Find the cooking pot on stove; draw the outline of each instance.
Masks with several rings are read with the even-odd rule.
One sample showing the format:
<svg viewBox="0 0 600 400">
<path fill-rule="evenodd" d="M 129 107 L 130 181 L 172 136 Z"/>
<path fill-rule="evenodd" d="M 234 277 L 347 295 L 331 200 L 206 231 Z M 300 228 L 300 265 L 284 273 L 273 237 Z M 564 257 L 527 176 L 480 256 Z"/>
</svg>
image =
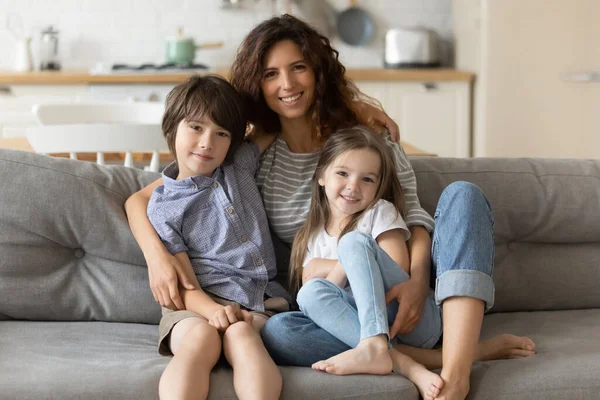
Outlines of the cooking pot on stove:
<svg viewBox="0 0 600 400">
<path fill-rule="evenodd" d="M 196 43 L 192 37 L 184 37 L 182 28 L 179 28 L 177 37 L 166 37 L 165 58 L 165 63 L 186 64 L 190 64 L 194 62 L 195 54 L 198 49 L 218 48 L 223 46 L 223 42 Z"/>
</svg>

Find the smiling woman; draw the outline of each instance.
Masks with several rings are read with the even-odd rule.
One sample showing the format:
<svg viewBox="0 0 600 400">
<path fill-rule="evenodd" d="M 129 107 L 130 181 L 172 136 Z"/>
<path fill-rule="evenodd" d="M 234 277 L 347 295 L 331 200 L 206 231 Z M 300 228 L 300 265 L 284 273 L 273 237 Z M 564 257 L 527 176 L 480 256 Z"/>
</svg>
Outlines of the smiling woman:
<svg viewBox="0 0 600 400">
<path fill-rule="evenodd" d="M 294 120 L 301 119 L 300 124 L 307 124 L 306 119 L 310 117 L 309 110 L 313 103 L 314 98 L 315 76 L 312 67 L 304 58 L 298 46 L 292 40 L 284 40 L 275 44 L 265 55 L 263 76 L 261 84 L 261 89 L 267 106 L 278 115 L 282 125 L 292 124 Z"/>
</svg>

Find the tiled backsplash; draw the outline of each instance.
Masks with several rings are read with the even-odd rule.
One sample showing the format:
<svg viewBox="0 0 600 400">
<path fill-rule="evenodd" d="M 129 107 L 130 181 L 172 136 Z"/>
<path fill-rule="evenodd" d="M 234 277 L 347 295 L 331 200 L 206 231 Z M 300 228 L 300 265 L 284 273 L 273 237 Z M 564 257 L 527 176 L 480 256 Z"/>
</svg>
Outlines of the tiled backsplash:
<svg viewBox="0 0 600 400">
<path fill-rule="evenodd" d="M 114 63 L 129 63 L 134 64 L 163 62 L 165 38 L 176 34 L 178 27 L 183 27 L 185 35 L 194 37 L 197 42 L 224 41 L 224 47 L 217 49 L 198 50 L 195 61 L 212 66 L 221 66 L 230 64 L 240 43 L 249 30 L 263 20 L 286 11 L 289 3 L 285 0 L 240 0 L 242 7 L 235 9 L 222 9 L 222 0 L 57 0 L 50 2 L 43 0 L 0 0 L 0 69 L 12 69 L 15 52 L 15 39 L 4 27 L 9 12 L 18 14 L 22 18 L 25 35 L 33 37 L 32 48 L 34 64 L 38 68 L 38 49 L 41 30 L 51 24 L 60 31 L 60 47 L 59 52 L 63 68 L 89 68 L 99 63 L 109 66 Z M 450 0 L 365 0 L 356 2 L 371 14 L 376 23 L 376 34 L 368 45 L 359 48 L 346 45 L 335 37 L 332 41 L 346 67 L 382 67 L 383 38 L 385 31 L 390 28 L 405 26 L 423 26 L 434 30 L 441 36 L 443 43 L 444 64 L 452 65 L 452 20 Z M 315 14 L 315 3 L 323 0 L 297 0 L 291 3 L 294 14 L 316 25 L 320 24 Z M 329 0 L 330 5 L 340 11 L 349 6 L 349 0 Z"/>
</svg>

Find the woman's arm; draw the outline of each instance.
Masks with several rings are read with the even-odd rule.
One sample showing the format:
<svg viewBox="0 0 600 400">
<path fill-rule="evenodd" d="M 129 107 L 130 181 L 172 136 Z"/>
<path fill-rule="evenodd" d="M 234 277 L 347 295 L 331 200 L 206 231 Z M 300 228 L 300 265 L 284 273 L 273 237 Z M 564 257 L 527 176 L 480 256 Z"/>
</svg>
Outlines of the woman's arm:
<svg viewBox="0 0 600 400">
<path fill-rule="evenodd" d="M 357 101 L 355 104 L 355 109 L 358 119 L 361 124 L 369 126 L 373 124 L 373 122 L 386 128 L 390 135 L 390 139 L 394 142 L 400 142 L 400 137 L 399 126 L 382 110 L 370 104 L 363 101 Z"/>
<path fill-rule="evenodd" d="M 182 267 L 179 261 L 168 252 L 154 229 L 147 216 L 147 209 L 150 198 L 154 189 L 163 183 L 161 178 L 131 196 L 125 203 L 125 209 L 132 232 L 143 253 L 148 266 L 148 271 L 151 290 L 156 301 L 163 306 L 174 310 L 184 309 L 184 305 L 180 297 L 178 287 L 178 280 L 186 288 L 193 289 L 194 285 L 190 281 L 182 272 Z"/>
</svg>

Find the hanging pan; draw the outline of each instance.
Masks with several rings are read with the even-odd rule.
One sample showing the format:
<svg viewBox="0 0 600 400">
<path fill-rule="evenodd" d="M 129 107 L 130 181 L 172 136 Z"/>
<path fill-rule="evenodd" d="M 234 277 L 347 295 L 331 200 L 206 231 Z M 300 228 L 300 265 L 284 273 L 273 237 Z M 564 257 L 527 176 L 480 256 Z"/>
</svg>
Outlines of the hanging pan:
<svg viewBox="0 0 600 400">
<path fill-rule="evenodd" d="M 338 14 L 336 21 L 337 30 L 340 37 L 344 42 L 350 45 L 357 46 L 365 45 L 370 41 L 374 34 L 375 28 L 375 24 L 372 18 L 367 11 L 362 8 L 357 6 L 355 0 L 350 0 L 349 3 L 350 7 Z"/>
</svg>

